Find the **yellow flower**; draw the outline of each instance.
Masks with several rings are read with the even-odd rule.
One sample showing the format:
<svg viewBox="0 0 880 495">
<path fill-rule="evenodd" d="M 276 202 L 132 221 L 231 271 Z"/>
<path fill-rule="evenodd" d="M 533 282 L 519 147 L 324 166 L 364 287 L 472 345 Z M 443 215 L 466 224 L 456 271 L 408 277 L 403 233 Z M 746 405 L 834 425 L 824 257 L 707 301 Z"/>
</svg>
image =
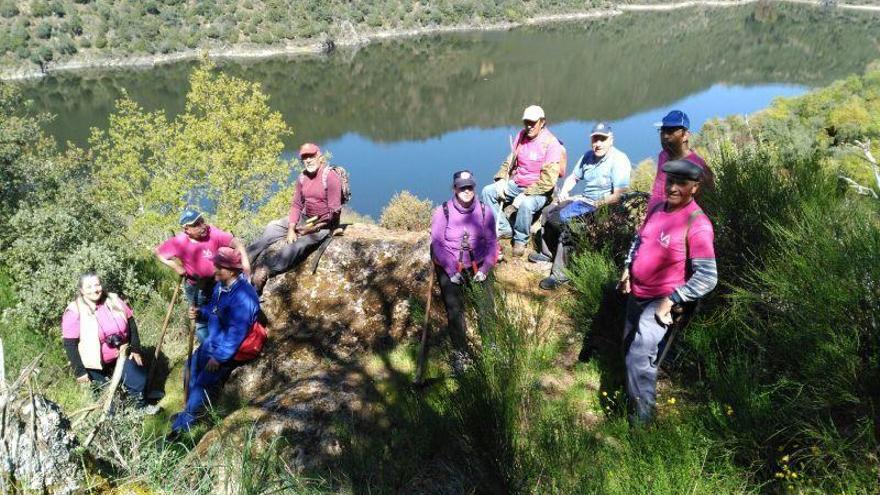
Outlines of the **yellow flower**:
<svg viewBox="0 0 880 495">
<path fill-rule="evenodd" d="M 821 454 L 821 451 L 818 446 L 812 446 L 810 449 L 812 454 L 815 456 L 817 456 Z"/>
<path fill-rule="evenodd" d="M 608 394 L 607 391 L 602 391 L 602 396 L 607 397 Z"/>
<path fill-rule="evenodd" d="M 785 476 L 784 473 L 780 472 L 776 472 L 775 475 L 776 478 L 783 478 Z"/>
<path fill-rule="evenodd" d="M 786 455 L 782 457 L 781 460 L 782 463 L 788 463 L 790 458 L 789 455 Z"/>
<path fill-rule="evenodd" d="M 673 397 L 669 399 L 666 401 L 670 404 L 674 405 L 676 403 L 676 399 Z"/>
</svg>

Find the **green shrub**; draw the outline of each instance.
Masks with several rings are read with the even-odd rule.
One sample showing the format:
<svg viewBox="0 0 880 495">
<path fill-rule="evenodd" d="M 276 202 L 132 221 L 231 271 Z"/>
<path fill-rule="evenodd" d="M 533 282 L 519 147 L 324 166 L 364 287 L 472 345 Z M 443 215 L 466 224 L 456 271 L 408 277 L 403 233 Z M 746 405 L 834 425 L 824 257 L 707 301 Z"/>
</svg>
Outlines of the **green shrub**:
<svg viewBox="0 0 880 495">
<path fill-rule="evenodd" d="M 36 28 L 34 32 L 36 37 L 40 39 L 47 39 L 51 37 L 53 30 L 51 25 L 47 22 L 41 22 Z"/>
<path fill-rule="evenodd" d="M 3 0 L 0 4 L 0 16 L 5 18 L 9 18 L 14 17 L 19 14 L 19 10 L 15 1 L 13 0 Z"/>
<path fill-rule="evenodd" d="M 430 228 L 432 212 L 432 203 L 428 199 L 423 200 L 404 190 L 394 195 L 388 204 L 383 210 L 380 217 L 379 223 L 382 227 L 393 230 L 420 231 L 426 230 Z"/>
</svg>

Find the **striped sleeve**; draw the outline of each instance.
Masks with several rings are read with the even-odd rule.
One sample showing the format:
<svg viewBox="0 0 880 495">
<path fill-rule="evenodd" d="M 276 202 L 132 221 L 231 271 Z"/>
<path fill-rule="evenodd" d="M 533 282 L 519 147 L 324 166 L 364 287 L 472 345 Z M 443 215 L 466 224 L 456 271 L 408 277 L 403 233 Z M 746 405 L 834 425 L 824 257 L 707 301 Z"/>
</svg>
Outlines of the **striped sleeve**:
<svg viewBox="0 0 880 495">
<path fill-rule="evenodd" d="M 714 289 L 718 281 L 717 267 L 715 258 L 695 258 L 690 261 L 694 272 L 684 285 L 676 289 L 672 295 L 671 298 L 674 303 L 689 302 L 702 298 Z"/>
</svg>

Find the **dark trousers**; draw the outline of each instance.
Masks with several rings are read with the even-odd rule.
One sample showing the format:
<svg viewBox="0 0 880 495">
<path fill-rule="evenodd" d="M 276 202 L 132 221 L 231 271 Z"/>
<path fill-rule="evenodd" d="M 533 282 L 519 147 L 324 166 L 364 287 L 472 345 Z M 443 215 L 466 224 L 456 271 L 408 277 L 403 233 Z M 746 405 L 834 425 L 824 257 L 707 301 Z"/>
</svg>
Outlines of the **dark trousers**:
<svg viewBox="0 0 880 495">
<path fill-rule="evenodd" d="M 469 355 L 471 354 L 468 343 L 465 313 L 466 288 L 473 286 L 482 290 L 488 308 L 494 308 L 494 294 L 491 275 L 487 280 L 481 283 L 472 282 L 468 276 L 461 284 L 454 284 L 443 268 L 435 265 L 436 276 L 439 284 L 447 316 L 449 334 L 454 348 Z"/>
<path fill-rule="evenodd" d="M 551 276 L 559 280 L 567 280 L 564 270 L 568 265 L 570 254 L 574 247 L 574 237 L 571 232 L 574 225 L 584 226 L 589 224 L 593 218 L 593 214 L 587 214 L 565 220 L 561 216 L 561 210 L 570 203 L 564 202 L 557 205 L 547 212 L 541 235 L 541 252 L 553 260 L 551 271 Z"/>
<path fill-rule="evenodd" d="M 138 366 L 133 360 L 126 358 L 123 368 L 122 377 L 122 383 L 128 395 L 133 398 L 140 404 L 144 404 L 144 394 L 147 378 L 147 370 L 143 367 Z M 103 370 L 90 369 L 86 369 L 92 384 L 98 387 L 104 386 L 109 380 L 112 375 L 113 369 L 116 365 L 116 361 L 109 363 L 105 363 Z"/>
<path fill-rule="evenodd" d="M 247 247 L 247 253 L 254 266 L 264 266 L 268 269 L 271 276 L 289 271 L 310 254 L 330 235 L 330 229 L 323 229 L 307 235 L 299 236 L 293 244 L 285 244 L 280 249 L 267 253 L 269 247 L 279 241 L 286 239 L 289 226 L 289 221 L 286 217 L 279 220 L 274 220 L 267 225 L 262 235 Z"/>
</svg>

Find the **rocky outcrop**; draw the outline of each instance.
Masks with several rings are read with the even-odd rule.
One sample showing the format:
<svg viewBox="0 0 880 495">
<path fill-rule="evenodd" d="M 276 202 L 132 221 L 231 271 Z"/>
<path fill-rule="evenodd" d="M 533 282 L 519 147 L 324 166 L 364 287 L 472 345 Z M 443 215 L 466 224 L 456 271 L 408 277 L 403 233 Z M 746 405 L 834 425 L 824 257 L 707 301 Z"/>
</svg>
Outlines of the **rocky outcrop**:
<svg viewBox="0 0 880 495">
<path fill-rule="evenodd" d="M 199 449 L 205 449 L 220 436 L 236 435 L 238 426 L 250 428 L 256 422 L 255 438 L 267 442 L 282 437 L 287 448 L 282 452 L 289 466 L 304 469 L 324 464 L 341 454 L 343 447 L 333 425 L 335 419 L 343 417 L 349 422 L 365 421 L 382 423 L 376 413 L 381 397 L 363 364 L 364 352 L 385 348 L 412 336 L 417 330 L 410 320 L 416 299 L 423 302 L 429 267 L 428 233 L 391 232 L 376 226 L 356 224 L 348 227 L 343 235 L 332 240 L 312 275 L 315 253 L 295 270 L 272 279 L 267 283 L 263 297 L 263 308 L 269 320 L 270 339 L 260 359 L 236 370 L 223 395 L 234 404 L 247 403 L 203 439 Z M 439 310 L 435 321 L 443 321 Z"/>
<path fill-rule="evenodd" d="M 58 405 L 46 399 L 41 395 L 33 394 L 18 386 L 0 394 L 0 442 L 0 459 L 3 463 L 0 472 L 0 493 L 15 493 L 22 488 L 26 492 L 60 494 L 58 495 L 77 493 L 83 484 L 84 475 L 79 457 L 76 453 L 77 439 L 70 429 L 70 424 Z"/>
</svg>

